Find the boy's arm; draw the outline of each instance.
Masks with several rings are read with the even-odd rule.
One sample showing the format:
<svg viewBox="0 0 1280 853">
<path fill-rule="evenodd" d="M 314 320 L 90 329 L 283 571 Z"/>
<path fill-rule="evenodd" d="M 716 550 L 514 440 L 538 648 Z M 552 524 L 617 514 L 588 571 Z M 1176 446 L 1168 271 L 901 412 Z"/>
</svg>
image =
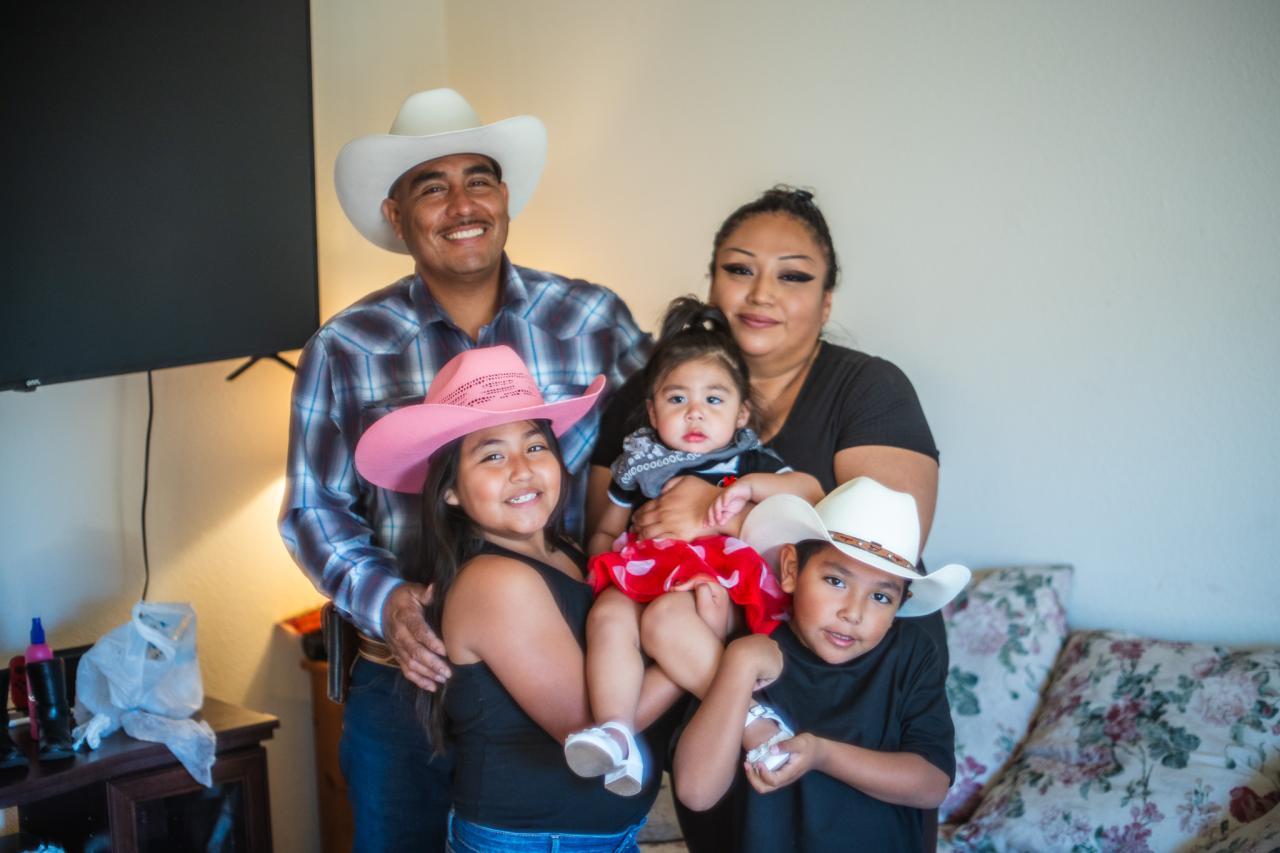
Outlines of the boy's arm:
<svg viewBox="0 0 1280 853">
<path fill-rule="evenodd" d="M 792 757 L 774 773 L 760 765 L 750 765 L 747 770 L 748 780 L 758 792 L 767 793 L 790 784 L 810 770 L 820 771 L 881 801 L 921 809 L 936 809 L 946 797 L 950 784 L 947 774 L 918 754 L 906 752 L 882 752 L 802 733 L 796 737 L 778 744 L 778 749 L 789 752 Z"/>
<path fill-rule="evenodd" d="M 736 535 L 741 525 L 741 514 L 748 504 L 756 504 L 776 494 L 794 494 L 813 504 L 822 499 L 823 493 L 819 481 L 811 475 L 796 470 L 783 473 L 753 473 L 742 476 L 720 493 L 708 512 L 707 524 L 725 535 Z"/>
<path fill-rule="evenodd" d="M 738 769 L 747 710 L 752 704 L 752 692 L 764 683 L 772 682 L 781 673 L 782 657 L 776 642 L 763 635 L 752 635 L 729 644 L 707 694 L 679 740 L 674 760 L 673 777 L 677 797 L 688 807 L 697 811 L 707 810 L 721 799 L 728 790 Z"/>
</svg>

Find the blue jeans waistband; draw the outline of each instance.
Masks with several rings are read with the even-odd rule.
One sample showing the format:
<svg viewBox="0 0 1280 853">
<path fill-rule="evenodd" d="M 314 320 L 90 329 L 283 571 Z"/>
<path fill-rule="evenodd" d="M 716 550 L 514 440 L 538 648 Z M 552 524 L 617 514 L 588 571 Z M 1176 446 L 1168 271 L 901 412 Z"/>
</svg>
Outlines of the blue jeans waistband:
<svg viewBox="0 0 1280 853">
<path fill-rule="evenodd" d="M 640 821 L 621 832 L 613 834 L 527 832 L 504 830 L 478 824 L 465 820 L 451 810 L 448 819 L 448 849 L 453 853 L 629 853 L 637 850 L 636 838 L 646 819 Z"/>
</svg>

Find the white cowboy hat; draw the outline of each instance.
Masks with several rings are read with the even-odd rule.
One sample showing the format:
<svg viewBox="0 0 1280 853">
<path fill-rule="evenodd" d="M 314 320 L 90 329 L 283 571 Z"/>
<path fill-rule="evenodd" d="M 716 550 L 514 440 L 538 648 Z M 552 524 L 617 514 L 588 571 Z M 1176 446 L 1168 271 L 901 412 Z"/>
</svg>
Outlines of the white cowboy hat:
<svg viewBox="0 0 1280 853">
<path fill-rule="evenodd" d="M 382 213 L 382 205 L 395 181 L 412 167 L 430 160 L 454 154 L 478 154 L 488 156 L 500 164 L 503 180 L 508 186 L 508 214 L 514 218 L 526 204 L 537 185 L 547 155 L 546 127 L 534 116 L 517 116 L 484 126 L 467 100 L 453 89 L 441 88 L 412 94 L 401 107 L 388 134 L 375 134 L 354 139 L 342 148 L 335 163 L 335 184 L 340 205 L 356 229 L 374 244 L 390 251 L 405 254 L 409 251 Z"/>
<path fill-rule="evenodd" d="M 911 495 L 890 489 L 868 477 L 859 477 L 840 485 L 814 507 L 795 495 L 775 495 L 759 503 L 744 520 L 739 537 L 761 554 L 776 571 L 781 546 L 814 539 L 826 541 L 848 556 L 864 564 L 911 581 L 910 595 L 898 610 L 899 616 L 919 616 L 935 612 L 954 598 L 970 580 L 970 569 L 954 563 L 925 575 L 917 567 L 919 551 L 919 521 L 915 499 Z"/>
</svg>

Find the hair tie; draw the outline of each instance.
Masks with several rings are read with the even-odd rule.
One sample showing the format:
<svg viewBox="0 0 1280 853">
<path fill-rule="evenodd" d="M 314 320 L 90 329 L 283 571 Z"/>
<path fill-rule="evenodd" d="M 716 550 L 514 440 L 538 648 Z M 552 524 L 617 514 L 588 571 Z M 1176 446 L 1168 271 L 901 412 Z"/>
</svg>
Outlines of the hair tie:
<svg viewBox="0 0 1280 853">
<path fill-rule="evenodd" d="M 811 202 L 815 195 L 811 191 L 803 189 L 793 189 L 793 194 L 803 202 Z"/>
<path fill-rule="evenodd" d="M 699 331 L 713 331 L 715 324 L 712 318 L 700 315 L 700 316 L 693 318 L 680 327 L 680 332 Z"/>
</svg>

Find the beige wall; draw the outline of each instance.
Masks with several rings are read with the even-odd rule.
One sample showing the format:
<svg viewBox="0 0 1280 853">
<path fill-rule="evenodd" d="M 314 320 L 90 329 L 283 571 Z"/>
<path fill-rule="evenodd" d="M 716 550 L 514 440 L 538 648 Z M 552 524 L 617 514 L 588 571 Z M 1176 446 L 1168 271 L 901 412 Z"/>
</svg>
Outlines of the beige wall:
<svg viewBox="0 0 1280 853">
<path fill-rule="evenodd" d="M 700 2 L 593 3 L 545 0 L 537 3 L 449 2 L 449 81 L 474 98 L 483 117 L 533 112 L 549 124 L 551 158 L 541 187 L 512 230 L 512 257 L 613 285 L 649 327 L 669 297 L 704 288 L 710 236 L 729 209 L 777 180 L 813 186 L 831 221 L 845 268 L 830 335 L 899 363 L 917 385 L 943 454 L 940 503 L 926 559 L 983 565 L 1014 560 L 1068 560 L 1079 570 L 1070 616 L 1076 625 L 1117 627 L 1170 637 L 1231 642 L 1280 641 L 1280 587 L 1269 582 L 1280 545 L 1280 204 L 1280 4 L 1265 2 L 1022 3 Z"/>
<path fill-rule="evenodd" d="M 487 120 L 528 111 L 550 127 L 551 156 L 540 190 L 511 231 L 515 259 L 614 285 L 648 327 L 670 296 L 704 287 L 710 235 L 731 206 L 779 179 L 814 186 L 831 220 L 845 268 L 831 336 L 897 361 L 915 381 L 944 454 L 942 492 L 929 561 L 1071 560 L 1079 567 L 1072 621 L 1190 639 L 1280 642 L 1280 590 L 1267 582 L 1280 542 L 1280 460 L 1274 435 L 1280 415 L 1280 213 L 1280 6 L 1272 3 L 976 4 L 704 2 L 344 2 L 314 0 L 313 31 L 322 315 L 407 272 L 406 259 L 371 248 L 344 222 L 332 192 L 332 157 L 348 138 L 385 129 L 405 93 L 447 83 L 463 90 Z M 284 552 L 275 530 L 290 377 L 269 364 L 228 385 L 231 362 L 157 372 L 150 524 L 153 598 L 191 600 L 199 611 L 201 655 L 208 692 L 280 715 L 285 724 L 270 747 L 275 838 L 280 851 L 317 850 L 309 712 L 296 647 L 272 623 L 318 599 Z M 142 585 L 137 521 L 146 399 L 144 377 L 134 375 L 0 395 L 0 535 L 8 545 L 0 574 L 0 655 L 22 649 L 28 616 L 42 613 L 56 645 L 89 642 L 125 618 Z"/>
<path fill-rule="evenodd" d="M 152 600 L 184 600 L 193 603 L 199 620 L 199 650 L 206 693 L 278 715 L 283 723 L 268 747 L 275 849 L 284 853 L 311 853 L 319 849 L 309 692 L 297 642 L 274 627 L 275 622 L 322 600 L 288 557 L 274 525 L 281 497 L 291 375 L 273 364 L 259 364 L 232 384 L 222 379 L 237 363 L 224 362 L 159 371 L 154 376 L 156 406 L 148 521 Z M 0 654 L 6 659 L 24 648 L 30 615 L 42 615 L 53 645 L 87 644 L 126 619 L 143 586 L 138 522 L 146 415 L 146 375 L 135 375 L 49 386 L 33 394 L 0 394 L 0 537 L 7 545 L 0 572 Z M 322 316 L 328 316 L 375 286 L 409 271 L 405 260 L 368 246 L 345 222 L 333 196 L 332 165 L 338 148 L 355 135 L 386 130 L 404 92 L 446 84 L 442 2 L 383 0 L 367 6 L 328 0 L 312 2 L 313 66 Z M 12 814 L 0 820 L 0 833 L 15 828 Z"/>
</svg>

